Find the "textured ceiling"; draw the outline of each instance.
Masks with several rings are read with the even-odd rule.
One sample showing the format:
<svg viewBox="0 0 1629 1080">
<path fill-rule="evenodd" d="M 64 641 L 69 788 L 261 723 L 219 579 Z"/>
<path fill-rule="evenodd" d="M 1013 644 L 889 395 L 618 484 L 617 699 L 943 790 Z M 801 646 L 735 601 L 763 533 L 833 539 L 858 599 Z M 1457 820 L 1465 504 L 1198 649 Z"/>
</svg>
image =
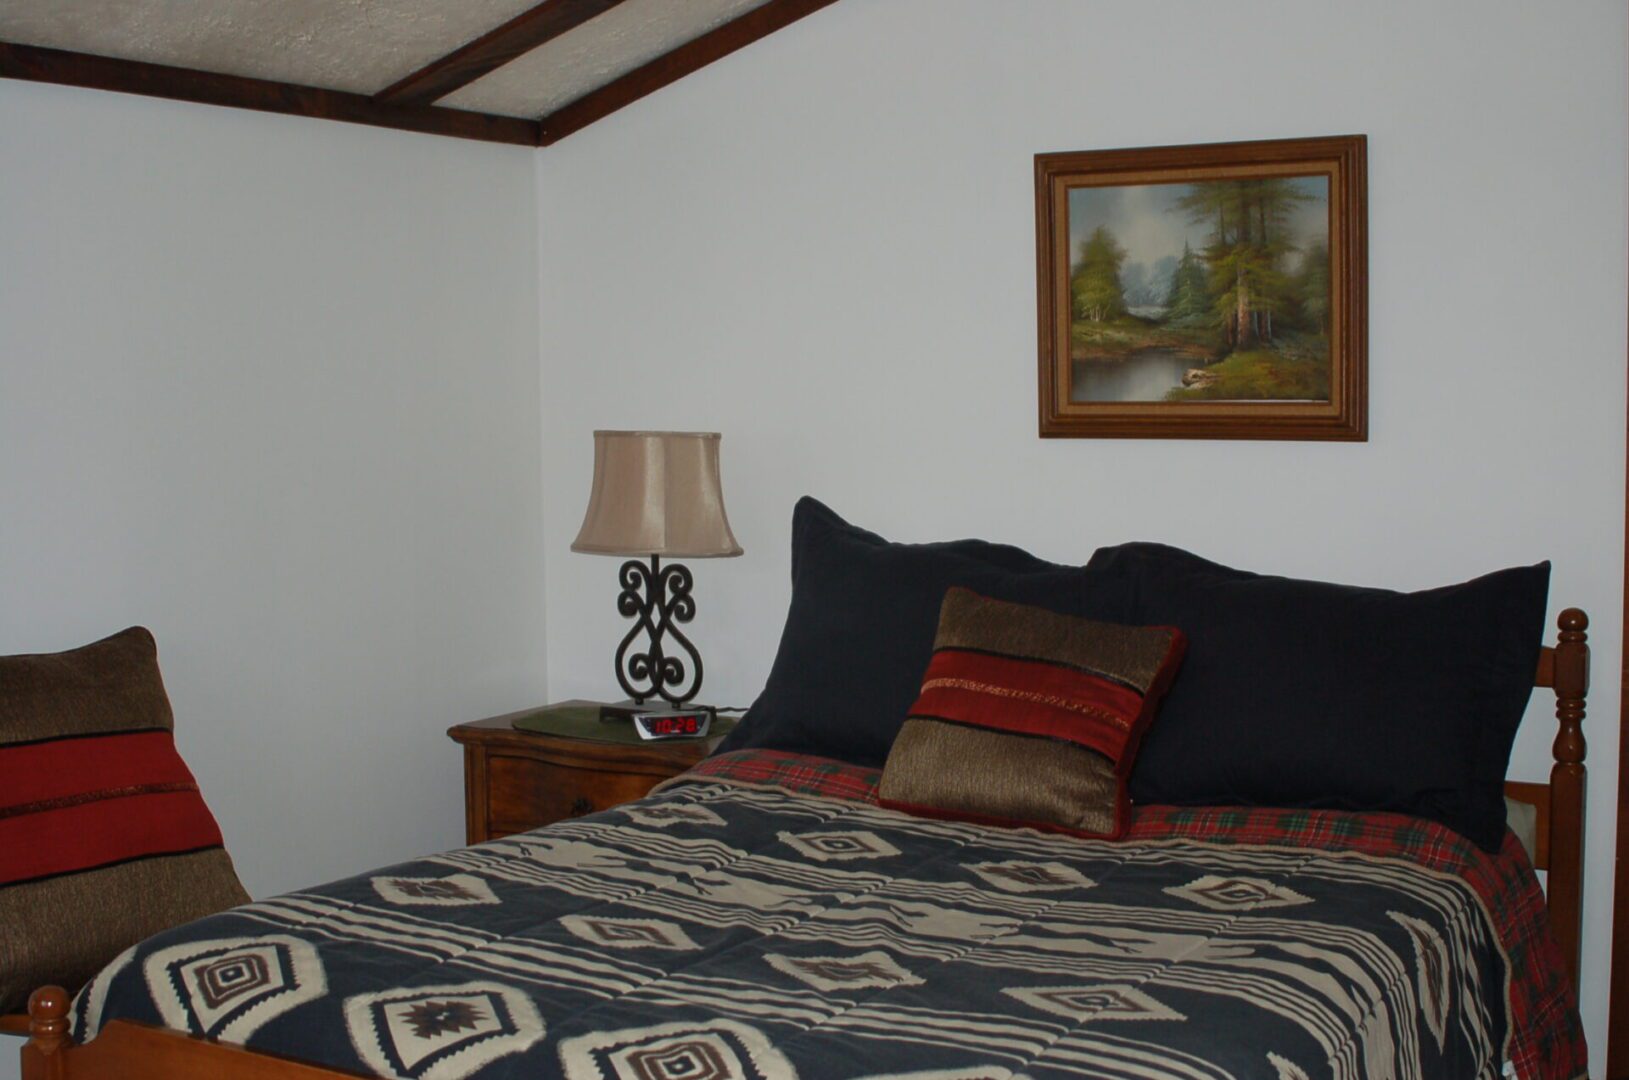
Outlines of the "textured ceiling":
<svg viewBox="0 0 1629 1080">
<path fill-rule="evenodd" d="M 367 94 L 373 94 L 537 4 L 540 0 L 0 0 L 0 40 Z M 452 107 L 537 118 L 767 0 L 629 0 L 439 102 Z"/>
<path fill-rule="evenodd" d="M 725 22 L 763 4 L 767 0 L 628 0 L 571 32 L 551 41 L 442 100 L 440 104 L 471 110 L 535 118 L 542 116 Z"/>
<path fill-rule="evenodd" d="M 0 0 L 0 40 L 362 93 L 371 94 L 534 5 L 537 0 Z"/>
</svg>

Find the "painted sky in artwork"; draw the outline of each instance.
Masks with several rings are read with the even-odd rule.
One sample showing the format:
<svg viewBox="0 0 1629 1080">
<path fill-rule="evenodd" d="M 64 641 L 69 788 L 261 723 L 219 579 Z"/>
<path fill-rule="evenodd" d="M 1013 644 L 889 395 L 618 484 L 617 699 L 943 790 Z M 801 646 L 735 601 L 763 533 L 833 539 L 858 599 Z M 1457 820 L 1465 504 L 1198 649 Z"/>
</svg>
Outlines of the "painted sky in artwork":
<svg viewBox="0 0 1629 1080">
<path fill-rule="evenodd" d="M 1184 183 L 1072 188 L 1068 192 L 1071 265 L 1078 254 L 1081 244 L 1099 224 L 1107 226 L 1127 253 L 1127 262 L 1151 264 L 1166 256 L 1180 257 L 1186 240 L 1196 251 L 1207 244 L 1213 227 L 1210 222 L 1193 223 L 1186 214 L 1171 208 L 1195 186 Z M 1328 177 L 1290 177 L 1290 183 L 1313 199 L 1296 207 L 1288 221 L 1299 246 L 1317 241 L 1328 242 Z"/>
</svg>

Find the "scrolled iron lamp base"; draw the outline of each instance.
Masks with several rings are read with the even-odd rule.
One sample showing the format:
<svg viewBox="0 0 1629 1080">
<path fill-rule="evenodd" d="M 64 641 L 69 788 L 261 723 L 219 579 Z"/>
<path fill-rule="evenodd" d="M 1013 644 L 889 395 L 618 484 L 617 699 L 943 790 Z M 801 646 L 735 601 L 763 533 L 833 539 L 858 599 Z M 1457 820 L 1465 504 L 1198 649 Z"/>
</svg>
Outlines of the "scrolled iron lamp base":
<svg viewBox="0 0 1629 1080">
<path fill-rule="evenodd" d="M 637 704 L 657 696 L 677 707 L 693 699 L 702 684 L 703 666 L 698 650 L 677 625 L 691 622 L 697 608 L 692 594 L 693 576 L 687 567 L 677 563 L 662 567 L 659 556 L 652 555 L 648 563 L 631 558 L 620 567 L 619 578 L 622 589 L 616 601 L 619 613 L 636 621 L 618 645 L 615 658 L 617 677 L 623 691 Z M 647 640 L 642 651 L 632 652 L 642 633 Z M 670 654 L 667 643 L 676 643 L 684 656 Z"/>
</svg>

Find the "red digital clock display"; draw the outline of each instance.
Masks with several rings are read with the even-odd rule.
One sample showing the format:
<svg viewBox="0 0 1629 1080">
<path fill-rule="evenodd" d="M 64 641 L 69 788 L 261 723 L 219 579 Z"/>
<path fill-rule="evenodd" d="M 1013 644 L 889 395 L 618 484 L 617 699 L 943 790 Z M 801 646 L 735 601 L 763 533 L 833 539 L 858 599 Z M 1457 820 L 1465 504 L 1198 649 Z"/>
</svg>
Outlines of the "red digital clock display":
<svg viewBox="0 0 1629 1080">
<path fill-rule="evenodd" d="M 661 736 L 692 736 L 700 733 L 699 718 L 692 716 L 684 716 L 676 717 L 665 716 L 648 718 L 643 722 L 651 734 Z"/>
<path fill-rule="evenodd" d="M 707 735 L 710 725 L 711 713 L 702 711 L 675 711 L 668 712 L 653 712 L 646 714 L 635 714 L 633 718 L 638 734 L 645 739 L 698 738 Z"/>
</svg>

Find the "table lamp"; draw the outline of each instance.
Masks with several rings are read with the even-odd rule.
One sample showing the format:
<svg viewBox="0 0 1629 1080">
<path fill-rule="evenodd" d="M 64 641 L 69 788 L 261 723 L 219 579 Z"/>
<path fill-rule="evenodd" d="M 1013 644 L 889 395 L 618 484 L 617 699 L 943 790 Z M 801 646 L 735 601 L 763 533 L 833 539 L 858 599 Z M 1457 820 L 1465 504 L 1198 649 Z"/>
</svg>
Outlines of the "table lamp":
<svg viewBox="0 0 1629 1080">
<path fill-rule="evenodd" d="M 620 686 L 636 704 L 657 696 L 678 707 L 693 699 L 701 686 L 703 671 L 700 653 L 676 624 L 688 623 L 696 612 L 691 571 L 680 563 L 661 564 L 664 557 L 699 558 L 731 557 L 743 554 L 726 518 L 720 480 L 719 433 L 624 431 L 594 431 L 594 468 L 591 496 L 583 524 L 570 549 L 584 553 L 631 556 L 620 568 L 617 611 L 636 622 L 617 646 L 614 665 Z M 641 651 L 633 651 L 642 633 L 646 640 Z M 672 644 L 689 657 L 673 655 Z"/>
</svg>

